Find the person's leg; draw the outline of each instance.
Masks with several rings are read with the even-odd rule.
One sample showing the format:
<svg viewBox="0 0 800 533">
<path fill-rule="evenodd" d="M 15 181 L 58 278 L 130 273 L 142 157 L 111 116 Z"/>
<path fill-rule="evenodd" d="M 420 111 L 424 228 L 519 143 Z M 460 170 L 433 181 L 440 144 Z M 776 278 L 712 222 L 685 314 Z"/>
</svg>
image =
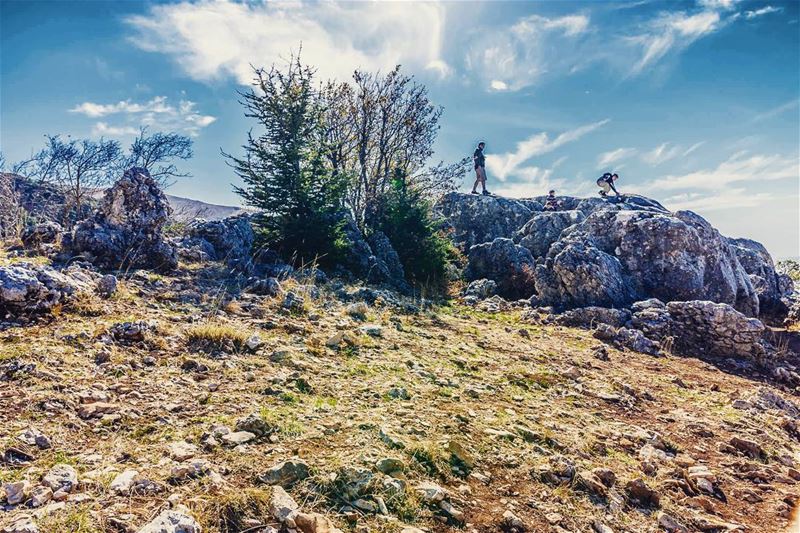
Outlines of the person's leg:
<svg viewBox="0 0 800 533">
<path fill-rule="evenodd" d="M 604 196 L 608 194 L 609 190 L 611 189 L 610 185 L 606 182 L 602 181 L 597 183 L 599 185 L 601 189 L 600 194 Z"/>
<path fill-rule="evenodd" d="M 476 167 L 475 169 L 476 175 L 476 179 L 475 181 L 471 192 L 475 194 L 477 194 L 477 187 L 480 182 L 481 184 L 481 178 L 480 167 Z"/>
<path fill-rule="evenodd" d="M 478 181 L 480 182 L 482 189 L 482 191 L 486 192 L 486 179 L 485 168 L 479 166 L 476 170 L 476 172 L 478 176 Z"/>
</svg>

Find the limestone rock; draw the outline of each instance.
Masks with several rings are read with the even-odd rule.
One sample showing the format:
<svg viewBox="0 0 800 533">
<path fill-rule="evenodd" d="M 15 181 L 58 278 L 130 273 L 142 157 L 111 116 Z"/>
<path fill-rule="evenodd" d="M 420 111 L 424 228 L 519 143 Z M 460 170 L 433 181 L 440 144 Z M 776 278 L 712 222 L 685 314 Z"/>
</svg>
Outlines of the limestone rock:
<svg viewBox="0 0 800 533">
<path fill-rule="evenodd" d="M 138 530 L 137 533 L 202 533 L 202 529 L 195 519 L 183 510 L 179 510 L 165 509 L 150 522 Z"/>
</svg>

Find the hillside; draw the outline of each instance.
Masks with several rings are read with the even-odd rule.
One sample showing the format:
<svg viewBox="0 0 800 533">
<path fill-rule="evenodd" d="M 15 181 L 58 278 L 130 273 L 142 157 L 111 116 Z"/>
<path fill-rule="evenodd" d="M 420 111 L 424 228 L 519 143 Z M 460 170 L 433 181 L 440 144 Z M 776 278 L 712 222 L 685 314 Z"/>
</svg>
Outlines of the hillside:
<svg viewBox="0 0 800 533">
<path fill-rule="evenodd" d="M 197 218 L 202 218 L 206 220 L 218 220 L 232 216 L 248 212 L 246 208 L 231 206 L 212 204 L 197 200 L 171 195 L 166 195 L 169 203 L 173 210 L 173 217 L 180 222 L 188 222 Z"/>
<path fill-rule="evenodd" d="M 800 495 L 800 367 L 797 292 L 760 243 L 724 237 L 695 212 L 667 212 L 656 200 L 632 196 L 618 202 L 562 197 L 558 210 L 544 210 L 538 198 L 522 201 L 451 193 L 435 206 L 464 259 L 446 294 L 430 300 L 395 274 L 403 269 L 388 242 L 365 238 L 353 224 L 348 233 L 352 254 L 336 269 L 294 268 L 256 246 L 249 216 L 189 224 L 182 234 L 165 234 L 169 202 L 146 171 L 133 168 L 102 196 L 94 213 L 67 231 L 51 220 L 29 226 L 0 250 L 0 529 L 3 533 L 120 532 L 155 533 L 495 532 L 613 533 L 722 531 L 787 532 Z"/>
</svg>

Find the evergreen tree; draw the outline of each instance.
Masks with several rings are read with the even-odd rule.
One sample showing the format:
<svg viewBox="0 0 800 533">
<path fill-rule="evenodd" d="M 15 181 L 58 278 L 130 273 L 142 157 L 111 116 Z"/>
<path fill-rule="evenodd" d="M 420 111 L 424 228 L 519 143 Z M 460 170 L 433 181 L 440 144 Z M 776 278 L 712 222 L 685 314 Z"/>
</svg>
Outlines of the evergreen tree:
<svg viewBox="0 0 800 533">
<path fill-rule="evenodd" d="M 319 95 L 313 84 L 314 71 L 300 63 L 299 58 L 292 58 L 283 72 L 273 66 L 269 71 L 256 69 L 255 88 L 241 94 L 246 116 L 257 120 L 264 132 L 255 137 L 251 129 L 244 147 L 246 154 L 243 158 L 228 156 L 245 186 L 235 188 L 248 205 L 260 210 L 254 222 L 259 244 L 276 251 L 292 263 L 303 263 L 317 260 L 323 264 L 336 264 L 346 246 L 341 211 L 347 183 L 346 174 L 332 172 L 326 163 L 322 129 L 324 111 Z"/>
<path fill-rule="evenodd" d="M 408 185 L 405 174 L 400 169 L 395 169 L 389 193 L 385 197 L 379 220 L 378 227 L 389 239 L 403 264 L 407 280 L 438 292 L 445 288 L 447 279 L 447 264 L 457 259 L 457 251 L 443 232 L 440 221 L 433 217 L 430 201 L 422 191 Z"/>
</svg>

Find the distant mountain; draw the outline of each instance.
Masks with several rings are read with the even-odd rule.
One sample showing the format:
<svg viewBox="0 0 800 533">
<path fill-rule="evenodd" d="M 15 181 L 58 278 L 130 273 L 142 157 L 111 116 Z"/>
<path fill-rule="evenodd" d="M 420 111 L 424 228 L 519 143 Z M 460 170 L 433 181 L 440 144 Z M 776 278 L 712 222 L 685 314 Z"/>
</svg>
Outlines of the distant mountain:
<svg viewBox="0 0 800 533">
<path fill-rule="evenodd" d="M 170 195 L 166 195 L 168 200 L 174 211 L 172 217 L 181 222 L 187 222 L 198 218 L 202 218 L 206 220 L 217 220 L 243 213 L 253 212 L 252 209 L 234 206 L 230 206 L 211 204 L 197 200 Z"/>
</svg>

